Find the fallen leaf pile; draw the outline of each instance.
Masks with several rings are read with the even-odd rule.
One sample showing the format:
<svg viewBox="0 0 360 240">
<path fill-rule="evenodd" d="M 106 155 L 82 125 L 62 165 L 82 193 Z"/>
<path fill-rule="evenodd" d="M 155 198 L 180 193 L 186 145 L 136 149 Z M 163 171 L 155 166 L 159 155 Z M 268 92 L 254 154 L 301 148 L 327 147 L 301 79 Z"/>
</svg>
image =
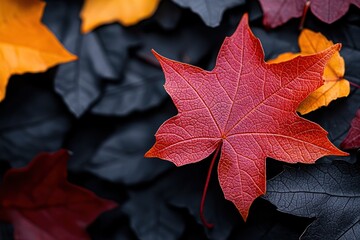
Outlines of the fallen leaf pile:
<svg viewBox="0 0 360 240">
<path fill-rule="evenodd" d="M 50 0 L 0 0 L 0 240 L 77 240 L 84 239 L 103 240 L 164 239 L 168 240 L 288 239 L 330 239 L 337 238 L 356 239 L 360 234 L 358 223 L 359 140 L 360 78 L 360 9 L 357 1 L 313 1 L 211 0 Z"/>
</svg>

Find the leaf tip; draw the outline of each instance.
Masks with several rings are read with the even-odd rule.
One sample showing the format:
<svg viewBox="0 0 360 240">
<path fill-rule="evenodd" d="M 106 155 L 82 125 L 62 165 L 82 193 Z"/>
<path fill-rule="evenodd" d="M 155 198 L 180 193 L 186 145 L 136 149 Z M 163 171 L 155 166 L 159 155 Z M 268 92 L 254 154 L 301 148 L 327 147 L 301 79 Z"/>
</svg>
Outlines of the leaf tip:
<svg viewBox="0 0 360 240">
<path fill-rule="evenodd" d="M 105 204 L 104 209 L 105 207 L 105 211 L 109 211 L 110 210 L 118 207 L 119 206 L 115 201 L 104 199 L 105 202 L 106 200 Z"/>
<path fill-rule="evenodd" d="M 350 154 L 341 150 L 337 151 L 340 153 L 336 156 L 350 156 Z"/>
<path fill-rule="evenodd" d="M 337 43 L 333 45 L 335 46 L 334 49 L 335 47 L 337 51 L 340 51 L 342 47 L 342 44 L 341 43 Z"/>
<path fill-rule="evenodd" d="M 335 149 L 332 149 L 331 155 L 336 156 L 345 157 L 350 155 L 350 154 L 341 150 L 335 146 L 332 147 Z M 340 146 L 341 148 L 341 145 Z"/>
<path fill-rule="evenodd" d="M 249 212 L 248 210 L 240 210 L 240 213 L 245 223 L 247 221 Z"/>
<path fill-rule="evenodd" d="M 239 29 L 247 28 L 249 27 L 248 24 L 249 26 L 248 21 L 248 13 L 244 13 L 237 28 L 235 32 L 239 31 Z"/>
<path fill-rule="evenodd" d="M 69 61 L 75 61 L 79 59 L 78 56 L 70 52 L 69 53 Z"/>
<path fill-rule="evenodd" d="M 55 154 L 58 156 L 68 157 L 73 154 L 72 153 L 72 152 L 66 149 L 60 149 L 59 151 L 54 153 Z"/>
<path fill-rule="evenodd" d="M 242 17 L 241 19 L 241 23 L 242 22 L 248 23 L 249 14 L 246 12 L 245 12 Z"/>
<path fill-rule="evenodd" d="M 55 163 L 55 161 L 59 163 L 64 162 L 65 162 L 64 164 L 66 165 L 69 159 L 72 154 L 72 152 L 71 152 L 66 149 L 61 149 L 57 151 L 52 153 L 40 153 L 38 156 L 38 158 L 43 159 L 52 159 Z"/>
<path fill-rule="evenodd" d="M 89 33 L 92 29 L 86 25 L 85 25 L 84 21 L 81 25 L 81 34 L 85 34 Z"/>
<path fill-rule="evenodd" d="M 161 62 L 161 60 L 165 57 L 162 56 L 157 52 L 153 49 L 151 49 L 151 51 L 158 61 Z"/>
<path fill-rule="evenodd" d="M 341 43 L 337 43 L 333 45 L 320 52 L 314 54 L 314 55 L 319 54 L 327 61 L 337 52 L 339 52 L 342 46 L 342 44 Z M 325 68 L 325 65 L 324 66 Z"/>
<path fill-rule="evenodd" d="M 341 43 L 337 43 L 331 46 L 324 51 L 326 51 L 330 53 L 330 57 L 334 55 L 335 53 L 340 51 L 342 46 L 342 44 Z"/>
<path fill-rule="evenodd" d="M 152 148 L 148 150 L 144 155 L 145 158 L 151 158 L 155 157 L 153 152 L 153 148 Z"/>
</svg>

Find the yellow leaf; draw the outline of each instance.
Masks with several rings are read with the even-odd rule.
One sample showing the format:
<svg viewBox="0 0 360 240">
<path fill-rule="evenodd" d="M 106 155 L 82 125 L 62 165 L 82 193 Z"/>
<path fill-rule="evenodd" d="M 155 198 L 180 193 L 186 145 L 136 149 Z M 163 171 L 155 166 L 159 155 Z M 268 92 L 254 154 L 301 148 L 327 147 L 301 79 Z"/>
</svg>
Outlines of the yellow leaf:
<svg viewBox="0 0 360 240">
<path fill-rule="evenodd" d="M 144 19 L 148 18 L 153 15 L 156 10 L 160 0 L 86 0 L 82 10 L 80 14 L 82 21 L 82 32 L 86 33 L 101 25 L 106 24 L 112 23 L 117 21 L 125 26 L 129 26 L 135 24 Z"/>
<path fill-rule="evenodd" d="M 345 70 L 345 65 L 344 60 L 337 51 L 328 62 L 323 73 L 324 85 L 313 92 L 300 104 L 297 110 L 302 114 L 306 114 L 323 106 L 327 106 L 330 102 L 338 98 L 348 96 L 350 92 L 350 85 L 348 81 L 343 78 Z M 328 40 L 320 33 L 315 33 L 310 30 L 304 29 L 300 35 L 299 39 L 300 53 L 285 53 L 280 55 L 275 59 L 267 61 L 270 63 L 277 63 L 292 59 L 299 55 L 310 55 L 321 51 L 333 45 L 333 42 Z"/>
<path fill-rule="evenodd" d="M 6 87 L 9 77 L 13 74 L 22 74 L 28 72 L 39 72 L 44 71 L 50 67 L 60 63 L 71 61 L 77 58 L 67 51 L 45 25 L 41 23 L 41 19 L 45 5 L 45 3 L 39 0 L 1 0 L 0 5 L 0 93 L 0 102 L 5 97 Z"/>
</svg>

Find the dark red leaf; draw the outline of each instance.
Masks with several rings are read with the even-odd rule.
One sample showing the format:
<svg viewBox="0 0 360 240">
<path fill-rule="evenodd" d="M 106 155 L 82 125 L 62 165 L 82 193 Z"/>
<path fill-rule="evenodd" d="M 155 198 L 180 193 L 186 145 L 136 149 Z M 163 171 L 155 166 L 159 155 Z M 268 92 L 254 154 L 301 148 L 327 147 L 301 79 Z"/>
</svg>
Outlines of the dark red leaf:
<svg viewBox="0 0 360 240">
<path fill-rule="evenodd" d="M 341 144 L 341 148 L 346 149 L 352 149 L 359 148 L 360 146 L 360 109 L 359 109 L 356 114 L 355 118 L 353 119 L 351 123 L 351 127 L 348 133 L 348 134 L 344 140 Z"/>
<path fill-rule="evenodd" d="M 116 207 L 114 202 L 102 199 L 98 197 L 90 191 L 72 184 L 67 181 L 67 162 L 69 155 L 65 149 L 52 154 L 43 153 L 34 158 L 30 164 L 24 168 L 14 169 L 10 169 L 5 175 L 3 181 L 0 186 L 0 219 L 12 223 L 14 227 L 15 234 L 14 238 L 18 240 L 71 240 L 90 239 L 86 231 L 86 227 L 97 218 L 97 216 L 103 212 Z"/>
</svg>

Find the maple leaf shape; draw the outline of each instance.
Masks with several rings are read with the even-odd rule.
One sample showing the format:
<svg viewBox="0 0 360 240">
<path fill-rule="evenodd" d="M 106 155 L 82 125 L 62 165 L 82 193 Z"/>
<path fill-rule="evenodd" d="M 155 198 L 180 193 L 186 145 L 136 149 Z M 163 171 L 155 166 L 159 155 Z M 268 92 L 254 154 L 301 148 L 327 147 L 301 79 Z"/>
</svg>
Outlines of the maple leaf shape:
<svg viewBox="0 0 360 240">
<path fill-rule="evenodd" d="M 327 63 L 323 75 L 324 85 L 323 85 L 313 92 L 303 101 L 302 101 L 297 110 L 302 114 L 306 114 L 323 106 L 327 106 L 331 101 L 341 97 L 345 97 L 349 95 L 350 91 L 350 85 L 348 81 L 344 79 L 345 67 L 344 59 L 341 57 L 339 52 L 336 52 Z M 324 50 L 333 45 L 332 41 L 327 40 L 321 33 L 316 33 L 308 29 L 304 29 L 299 36 L 299 44 L 301 51 L 300 53 L 285 53 L 272 60 L 268 61 L 268 63 L 277 63 L 289 60 L 299 55 L 307 55 L 316 53 Z"/>
<path fill-rule="evenodd" d="M 88 224 L 94 221 L 96 217 L 104 211 L 114 208 L 117 204 L 100 198 L 90 191 L 67 182 L 66 177 L 67 161 L 69 157 L 68 151 L 62 150 L 52 154 L 43 153 L 34 158 L 27 167 L 16 169 L 10 169 L 5 175 L 3 181 L 0 186 L 0 219 L 11 222 L 14 226 L 15 232 L 15 239 L 28 240 L 36 239 L 39 240 L 54 240 L 67 239 L 71 240 L 90 239 L 85 230 Z"/>
<path fill-rule="evenodd" d="M 360 0 L 344 0 L 340 1 L 336 0 L 310 0 L 312 1 L 304 0 L 259 0 L 264 13 L 263 23 L 267 26 L 273 28 L 281 25 L 286 22 L 290 19 L 299 17 L 303 15 L 305 5 L 310 2 L 310 8 L 313 14 L 322 21 L 329 24 L 334 22 L 340 18 L 348 11 L 350 4 L 353 4 L 360 8 Z"/>
<path fill-rule="evenodd" d="M 340 145 L 341 148 L 346 149 L 355 149 L 360 147 L 360 108 L 356 113 L 356 115 L 354 119 L 353 119 L 351 123 L 351 127 L 347 135 L 343 141 Z"/>
<path fill-rule="evenodd" d="M 39 72 L 44 71 L 48 68 L 60 63 L 63 63 L 75 60 L 76 57 L 67 51 L 45 25 L 41 24 L 41 19 L 45 5 L 45 3 L 39 0 L 3 0 L 0 4 L 0 63 L 1 67 L 0 76 L 0 102 L 5 96 L 5 92 L 9 77 L 13 74 L 22 74 L 28 72 Z"/>
<path fill-rule="evenodd" d="M 133 25 L 153 15 L 157 8 L 160 1 L 161 0 L 109 0 L 105 1 L 101 0 L 86 0 L 80 15 L 83 22 L 82 25 L 82 32 L 86 33 L 101 25 L 111 23 L 116 21 L 120 23 L 125 26 Z"/>
<path fill-rule="evenodd" d="M 265 193 L 265 158 L 269 157 L 291 163 L 301 162 L 310 163 L 325 155 L 348 155 L 335 147 L 326 137 L 327 132 L 318 125 L 298 116 L 295 111 L 299 103 L 311 92 L 323 84 L 322 75 L 326 62 L 340 47 L 339 43 L 319 53 L 309 56 L 300 56 L 287 62 L 267 65 L 264 61 L 264 54 L 259 40 L 254 36 L 249 27 L 247 14 L 245 14 L 236 31 L 231 37 L 225 39 L 218 56 L 215 68 L 211 72 L 193 66 L 168 59 L 155 53 L 165 73 L 166 80 L 165 87 L 179 111 L 178 115 L 166 121 L 156 133 L 156 143 L 144 156 L 149 157 L 156 157 L 171 161 L 178 166 L 197 162 L 207 157 L 216 150 L 222 149 L 218 167 L 219 181 L 226 199 L 230 200 L 236 205 L 242 216 L 246 220 L 250 206 L 254 199 Z"/>
</svg>

